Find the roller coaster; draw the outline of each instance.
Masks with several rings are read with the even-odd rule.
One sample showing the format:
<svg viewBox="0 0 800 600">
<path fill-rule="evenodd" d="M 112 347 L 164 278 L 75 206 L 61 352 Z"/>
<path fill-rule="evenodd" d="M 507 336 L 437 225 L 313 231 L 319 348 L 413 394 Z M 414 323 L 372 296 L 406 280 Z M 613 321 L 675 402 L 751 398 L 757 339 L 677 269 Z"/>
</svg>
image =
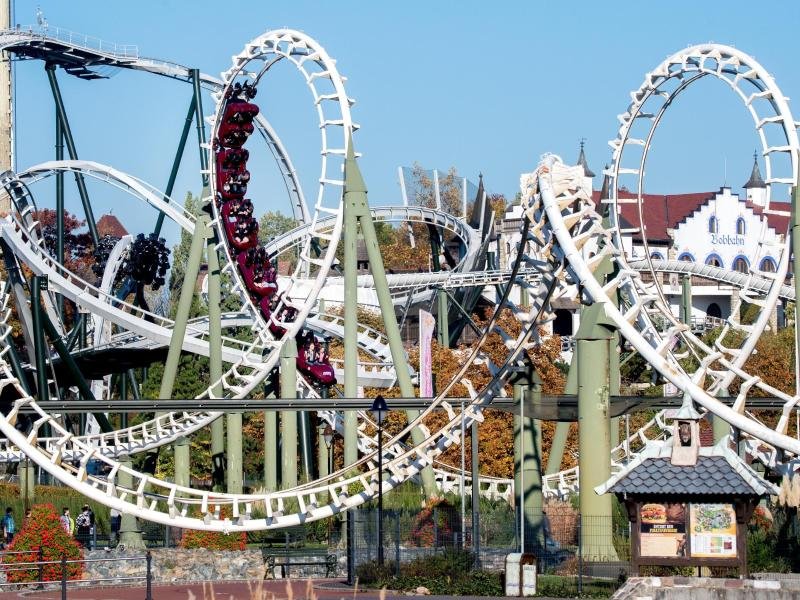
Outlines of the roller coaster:
<svg viewBox="0 0 800 600">
<path fill-rule="evenodd" d="M 580 170 L 549 154 L 520 182 L 525 219 L 511 270 L 491 269 L 485 259 L 490 228 L 477 229 L 445 212 L 421 207 L 362 207 L 368 220 L 420 223 L 458 239 L 463 249 L 453 269 L 431 273 L 345 276 L 336 249 L 351 242 L 345 212 L 366 197 L 354 145 L 353 104 L 335 62 L 318 42 L 300 31 L 273 29 L 248 42 L 219 79 L 171 62 L 140 57 L 137 49 L 105 45 L 61 32 L 19 28 L 0 32 L 0 48 L 20 59 L 44 61 L 52 86 L 57 68 L 82 79 L 103 78 L 103 69 L 139 70 L 192 86 L 193 96 L 181 149 L 193 115 L 201 151 L 202 215 L 192 215 L 171 197 L 174 175 L 164 191 L 106 164 L 77 158 L 67 127 L 64 131 L 70 156 L 0 176 L 12 210 L 0 224 L 0 244 L 8 278 L 0 287 L 0 390 L 2 398 L 0 461 L 15 462 L 27 457 L 57 480 L 89 498 L 130 515 L 176 527 L 230 532 L 275 529 L 328 517 L 369 501 L 430 468 L 443 492 L 473 483 L 438 460 L 498 397 L 508 396 L 512 377 L 529 367 L 527 352 L 542 341 L 556 297 L 599 306 L 607 322 L 660 374 L 707 412 L 726 421 L 750 456 L 776 473 L 790 473 L 800 465 L 800 441 L 788 435 L 791 414 L 798 409 L 798 376 L 781 390 L 748 373 L 744 367 L 779 300 L 797 298 L 797 277 L 791 286 L 791 242 L 800 236 L 796 206 L 775 200 L 796 190 L 800 147 L 788 102 L 768 72 L 751 57 L 727 45 L 705 44 L 682 49 L 649 72 L 622 114 L 607 176 L 608 193 L 596 204 Z M 108 371 L 82 376 L 75 346 L 83 357 L 125 350 L 126 370 L 150 361 L 159 348 L 165 365 L 160 397 L 169 398 L 180 352 L 210 357 L 211 373 L 198 400 L 253 398 L 267 384 L 279 395 L 274 374 L 294 363 L 293 393 L 302 398 L 325 398 L 354 373 L 359 386 L 390 387 L 414 373 L 385 334 L 326 311 L 322 299 L 330 288 L 361 301 L 384 293 L 400 311 L 429 302 L 438 289 L 479 290 L 489 285 L 499 288 L 493 313 L 479 331 L 454 379 L 383 446 L 383 477 L 379 476 L 375 427 L 366 411 L 358 413 L 358 448 L 362 457 L 315 481 L 262 493 L 209 491 L 162 479 L 132 467 L 131 455 L 154 451 L 211 425 L 225 413 L 199 410 L 161 414 L 134 426 L 114 429 L 99 410 L 100 431 L 78 431 L 63 415 L 47 412 L 47 400 L 76 385 L 84 398 L 105 399 L 111 394 Z M 793 216 L 775 272 L 732 273 L 721 269 L 649 259 L 628 261 L 621 237 L 636 231 L 648 242 L 642 212 L 645 166 L 653 135 L 669 106 L 693 81 L 712 77 L 730 86 L 752 116 L 766 164 L 767 211 Z M 258 102 L 258 89 L 279 61 L 293 65 L 311 91 L 321 134 L 321 163 L 315 200 L 309 204 L 286 148 Z M 756 307 L 757 315 L 748 325 L 729 317 L 711 344 L 674 317 L 662 289 L 641 276 L 666 272 L 691 273 L 739 287 L 739 299 Z M 66 267 L 61 241 L 54 256 L 43 238 L 34 192 L 37 183 L 54 176 L 61 188 L 66 173 L 74 174 L 97 253 L 94 281 Z M 192 238 L 184 280 L 195 281 L 204 247 L 208 263 L 208 287 L 202 293 L 208 316 L 187 318 L 196 289 L 185 285 L 173 320 L 148 307 L 143 291 L 163 284 L 169 254 L 158 231 L 166 218 Z M 250 155 L 269 154 L 279 167 L 298 227 L 267 242 L 259 242 L 259 223 L 248 195 Z M 158 216 L 155 234 L 100 240 L 84 182 L 89 177 L 116 188 Z M 646 443 L 669 436 L 663 411 L 610 451 L 612 471 Z M 543 477 L 545 496 L 564 496 L 579 489 L 579 467 Z M 754 395 L 768 395 L 780 403 L 780 417 L 773 429 L 748 410 Z M 328 356 L 329 338 L 354 340 L 361 358 L 349 366 Z M 513 494 L 513 481 L 481 476 L 480 493 L 508 500 Z M 627 230 L 617 217 L 621 203 L 638 203 L 640 222 Z M 11 307 L 16 309 L 28 353 L 22 357 L 12 340 Z M 321 409 L 317 414 L 344 435 L 348 426 L 341 412 Z M 500 361 L 488 357 L 488 338 L 500 335 L 507 353 Z M 486 365 L 492 379 L 478 390 L 469 377 L 477 364 Z M 433 433 L 423 423 L 432 412 L 443 410 L 449 419 Z M 500 311 L 509 311 L 521 325 L 518 335 L 501 328 Z M 450 394 L 458 382 L 470 392 L 460 411 Z M 295 256 L 292 274 L 278 275 L 278 259 Z M 202 91 L 210 93 L 215 105 L 212 114 L 203 115 Z M 222 292 L 237 302 L 237 310 L 222 312 Z M 731 406 L 719 398 L 734 384 L 738 390 Z M 228 327 L 248 332 L 245 337 L 224 336 Z M 618 194 L 623 185 L 639 194 L 632 199 Z M 64 319 L 63 305 L 74 307 L 75 320 Z M 513 302 L 513 290 L 524 290 L 527 301 Z M 68 122 L 56 93 L 61 128 Z M 105 474 L 92 474 L 99 462 Z"/>
</svg>

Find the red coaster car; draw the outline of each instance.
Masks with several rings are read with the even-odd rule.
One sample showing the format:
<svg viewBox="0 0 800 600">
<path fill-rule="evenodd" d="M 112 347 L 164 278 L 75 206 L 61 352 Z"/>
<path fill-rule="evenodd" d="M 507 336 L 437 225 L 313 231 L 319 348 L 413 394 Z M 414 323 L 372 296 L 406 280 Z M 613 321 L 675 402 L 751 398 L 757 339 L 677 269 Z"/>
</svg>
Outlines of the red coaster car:
<svg viewBox="0 0 800 600">
<path fill-rule="evenodd" d="M 252 123 L 231 123 L 223 122 L 220 127 L 218 133 L 218 141 L 222 146 L 230 148 L 240 148 L 247 140 L 250 134 L 254 131 L 254 127 Z"/>
<path fill-rule="evenodd" d="M 258 243 L 258 223 L 253 217 L 245 218 L 240 217 L 233 221 L 226 221 L 225 226 L 228 239 L 232 247 L 238 251 L 242 252 L 255 247 Z"/>
<path fill-rule="evenodd" d="M 276 321 L 291 322 L 295 319 L 298 311 L 294 308 L 290 306 L 284 305 L 275 317 Z M 270 331 L 276 338 L 280 338 L 286 333 L 286 329 L 282 326 L 274 321 L 270 321 L 269 327 Z M 273 303 L 269 305 L 271 312 L 275 312 L 280 298 L 278 295 L 273 295 L 272 299 Z"/>
<path fill-rule="evenodd" d="M 240 124 L 251 123 L 259 112 L 259 107 L 252 103 L 241 100 L 230 100 L 225 108 L 223 118 L 223 123 Z"/>
<path fill-rule="evenodd" d="M 336 383 L 336 380 L 333 367 L 329 363 L 327 355 L 320 344 L 314 340 L 300 348 L 296 362 L 297 367 L 300 372 L 312 379 L 320 385 L 331 385 Z"/>
<path fill-rule="evenodd" d="M 276 275 L 275 271 L 268 259 L 264 261 L 263 257 L 258 256 L 264 252 L 262 248 L 256 248 L 241 253 L 236 257 L 240 272 L 249 291 L 260 297 L 267 296 L 272 296 L 277 290 Z M 260 249 L 262 253 L 258 253 Z"/>
</svg>

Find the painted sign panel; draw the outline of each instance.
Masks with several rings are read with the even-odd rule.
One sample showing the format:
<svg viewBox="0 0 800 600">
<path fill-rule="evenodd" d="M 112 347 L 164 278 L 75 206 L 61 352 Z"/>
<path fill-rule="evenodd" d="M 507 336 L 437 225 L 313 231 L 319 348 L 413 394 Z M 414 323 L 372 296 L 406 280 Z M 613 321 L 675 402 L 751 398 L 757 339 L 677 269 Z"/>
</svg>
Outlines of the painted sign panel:
<svg viewBox="0 0 800 600">
<path fill-rule="evenodd" d="M 736 538 L 736 519 L 734 509 L 731 504 L 691 504 L 690 514 L 691 552 L 691 557 L 730 558 L 737 557 Z"/>
<path fill-rule="evenodd" d="M 686 514 L 687 505 L 683 503 L 648 503 L 641 506 L 640 523 L 640 555 L 644 557 L 687 557 Z"/>
</svg>

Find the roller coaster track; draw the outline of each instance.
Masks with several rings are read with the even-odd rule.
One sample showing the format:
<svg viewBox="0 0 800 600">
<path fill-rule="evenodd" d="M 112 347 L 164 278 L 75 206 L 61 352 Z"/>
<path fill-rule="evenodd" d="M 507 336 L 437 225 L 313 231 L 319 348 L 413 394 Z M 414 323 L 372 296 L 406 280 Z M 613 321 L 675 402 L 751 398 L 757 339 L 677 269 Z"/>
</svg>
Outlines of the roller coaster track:
<svg viewBox="0 0 800 600">
<path fill-rule="evenodd" d="M 538 341 L 538 328 L 552 317 L 546 309 L 555 293 L 574 294 L 578 284 L 591 301 L 601 304 L 625 337 L 659 372 L 706 409 L 719 416 L 760 445 L 769 444 L 774 451 L 762 453 L 765 463 L 776 469 L 791 464 L 784 459 L 798 454 L 800 443 L 786 435 L 787 413 L 797 405 L 797 398 L 768 386 L 741 369 L 753 346 L 727 348 L 724 335 L 710 348 L 673 319 L 660 294 L 651 292 L 620 254 L 619 231 L 605 227 L 588 191 L 581 188 L 582 172 L 567 169 L 550 156 L 522 190 L 527 218 L 523 238 L 536 248 L 536 256 L 519 256 L 494 315 L 456 377 L 424 413 L 388 442 L 388 448 L 397 444 L 433 410 L 443 407 L 448 411 L 448 423 L 417 446 L 386 457 L 386 478 L 379 480 L 373 452 L 341 472 L 297 488 L 257 495 L 212 493 L 177 485 L 136 471 L 103 454 L 100 448 L 65 431 L 55 416 L 47 414 L 21 387 L 3 356 L 8 349 L 8 308 L 0 321 L 0 390 L 11 385 L 20 398 L 8 414 L 0 418 L 0 428 L 9 440 L 46 471 L 78 491 L 109 506 L 146 519 L 181 527 L 221 531 L 240 531 L 277 528 L 325 517 L 366 502 L 380 490 L 387 492 L 435 461 L 448 446 L 461 442 L 461 428 L 482 419 L 481 412 L 496 395 L 506 395 L 505 383 L 510 371 L 524 366 L 526 352 Z M 673 99 L 677 90 L 657 87 L 681 73 L 732 77 L 733 88 L 743 79 L 762 87 L 754 97 L 743 96 L 751 110 L 754 101 L 768 96 L 778 115 L 768 116 L 753 112 L 760 133 L 765 124 L 783 123 L 793 167 L 789 175 L 774 174 L 768 166 L 767 184 L 790 184 L 796 181 L 797 138 L 783 98 L 758 65 L 738 51 L 716 46 L 702 46 L 683 51 L 649 75 L 622 122 L 620 143 L 614 146 L 615 201 L 617 178 L 633 170 L 621 164 L 622 151 L 629 140 L 627 125 L 637 117 L 645 97 Z M 313 90 L 319 106 L 333 101 L 342 110 L 336 119 L 320 113 L 321 128 L 342 128 L 345 140 L 354 127 L 349 118 L 349 104 L 329 57 L 312 39 L 296 32 L 281 30 L 265 34 L 248 45 L 224 77 L 225 90 L 239 77 L 258 82 L 276 60 L 294 61 L 311 86 L 322 80 L 333 82 L 333 94 Z M 330 192 L 343 186 L 338 168 L 347 146 L 328 145 L 328 137 L 323 135 L 323 163 L 320 189 L 306 237 L 299 241 L 301 259 L 291 284 L 312 268 L 318 275 L 295 321 L 284 323 L 286 340 L 302 327 L 328 274 L 341 230 L 341 207 Z M 103 309 L 112 319 L 124 319 L 125 311 L 113 314 L 114 305 L 42 255 L 18 222 L 7 222 L 0 231 L 27 265 L 30 260 L 51 275 L 51 285 L 80 304 Z M 247 346 L 244 359 L 232 367 L 222 379 L 224 394 L 242 396 L 256 388 L 275 363 L 281 341 L 272 338 L 259 312 L 250 306 L 255 341 Z M 747 394 L 754 386 L 784 400 L 784 415 L 774 431 L 752 418 L 746 411 Z M 683 370 L 672 352 L 674 336 L 684 341 L 701 366 L 693 374 Z M 761 332 L 780 292 L 778 283 L 770 287 L 757 322 L 746 331 L 755 339 Z M 466 384 L 472 401 L 458 414 L 447 403 L 446 396 L 456 381 Z M 497 326 L 499 309 L 509 308 L 524 325 L 519 337 L 510 336 Z M 508 355 L 496 366 L 484 354 L 483 347 L 490 335 L 499 335 L 508 349 Z M 476 391 L 465 377 L 479 360 L 485 363 L 494 377 L 486 387 Z M 744 380 L 732 410 L 711 395 L 727 386 L 735 376 Z M 531 309 L 520 309 L 508 300 L 511 284 L 532 286 Z M 620 268 L 608 282 L 599 283 L 593 272 L 604 257 L 613 260 Z M 27 435 L 14 427 L 23 406 L 35 410 L 38 416 Z M 106 480 L 89 475 L 87 465 L 95 459 L 111 467 Z M 540 276 L 531 285 L 517 278 L 522 263 L 539 270 Z M 53 448 L 38 445 L 38 435 L 47 424 L 58 439 Z M 311 253 L 311 239 L 322 239 L 326 245 L 323 257 Z M 788 253 L 783 252 L 775 282 L 786 278 Z M 655 315 L 670 322 L 664 333 L 652 324 Z M 230 251 L 225 247 L 228 271 L 237 278 Z M 781 146 L 769 146 L 763 136 L 765 153 L 785 152 Z M 321 227 L 322 215 L 335 218 L 333 227 Z M 81 456 L 78 466 L 64 463 L 65 456 Z M 263 505 L 266 518 L 253 518 L 256 505 Z M 3 286 L 0 306 L 8 306 L 7 287 Z M 757 293 L 748 283 L 744 296 L 756 299 Z M 126 310 L 136 312 L 136 321 L 145 317 L 138 308 L 125 306 Z M 249 358 L 265 350 L 269 353 L 263 361 Z M 622 300 L 618 309 L 609 298 L 616 293 Z M 221 517 L 221 507 L 227 506 L 230 517 Z M 190 512 L 197 507 L 203 516 L 199 519 Z M 584 258 L 584 251 L 595 250 L 591 258 Z M 170 428 L 170 421 L 162 421 L 161 428 Z"/>
</svg>

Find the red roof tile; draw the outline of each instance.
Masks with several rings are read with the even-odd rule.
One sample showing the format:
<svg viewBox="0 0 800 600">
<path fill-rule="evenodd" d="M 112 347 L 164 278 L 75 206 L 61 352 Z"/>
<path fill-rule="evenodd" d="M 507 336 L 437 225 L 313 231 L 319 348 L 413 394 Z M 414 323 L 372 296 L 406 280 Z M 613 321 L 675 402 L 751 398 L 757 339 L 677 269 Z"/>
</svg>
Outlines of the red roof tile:
<svg viewBox="0 0 800 600">
<path fill-rule="evenodd" d="M 116 216 L 109 214 L 102 215 L 96 224 L 97 230 L 100 236 L 110 235 L 112 236 L 121 237 L 128 234 L 127 230 L 123 226 Z"/>
<path fill-rule="evenodd" d="M 666 229 L 672 229 L 701 207 L 705 202 L 714 197 L 714 192 L 702 192 L 682 194 L 643 194 L 643 214 L 648 242 L 667 242 L 671 241 Z M 636 228 L 639 224 L 639 212 L 637 204 L 620 204 L 621 216 Z M 636 193 L 619 190 L 619 198 L 623 199 L 636 198 Z M 592 195 L 596 203 L 599 199 L 600 191 L 595 191 Z M 633 236 L 634 241 L 639 241 L 643 238 L 640 233 Z"/>
</svg>

